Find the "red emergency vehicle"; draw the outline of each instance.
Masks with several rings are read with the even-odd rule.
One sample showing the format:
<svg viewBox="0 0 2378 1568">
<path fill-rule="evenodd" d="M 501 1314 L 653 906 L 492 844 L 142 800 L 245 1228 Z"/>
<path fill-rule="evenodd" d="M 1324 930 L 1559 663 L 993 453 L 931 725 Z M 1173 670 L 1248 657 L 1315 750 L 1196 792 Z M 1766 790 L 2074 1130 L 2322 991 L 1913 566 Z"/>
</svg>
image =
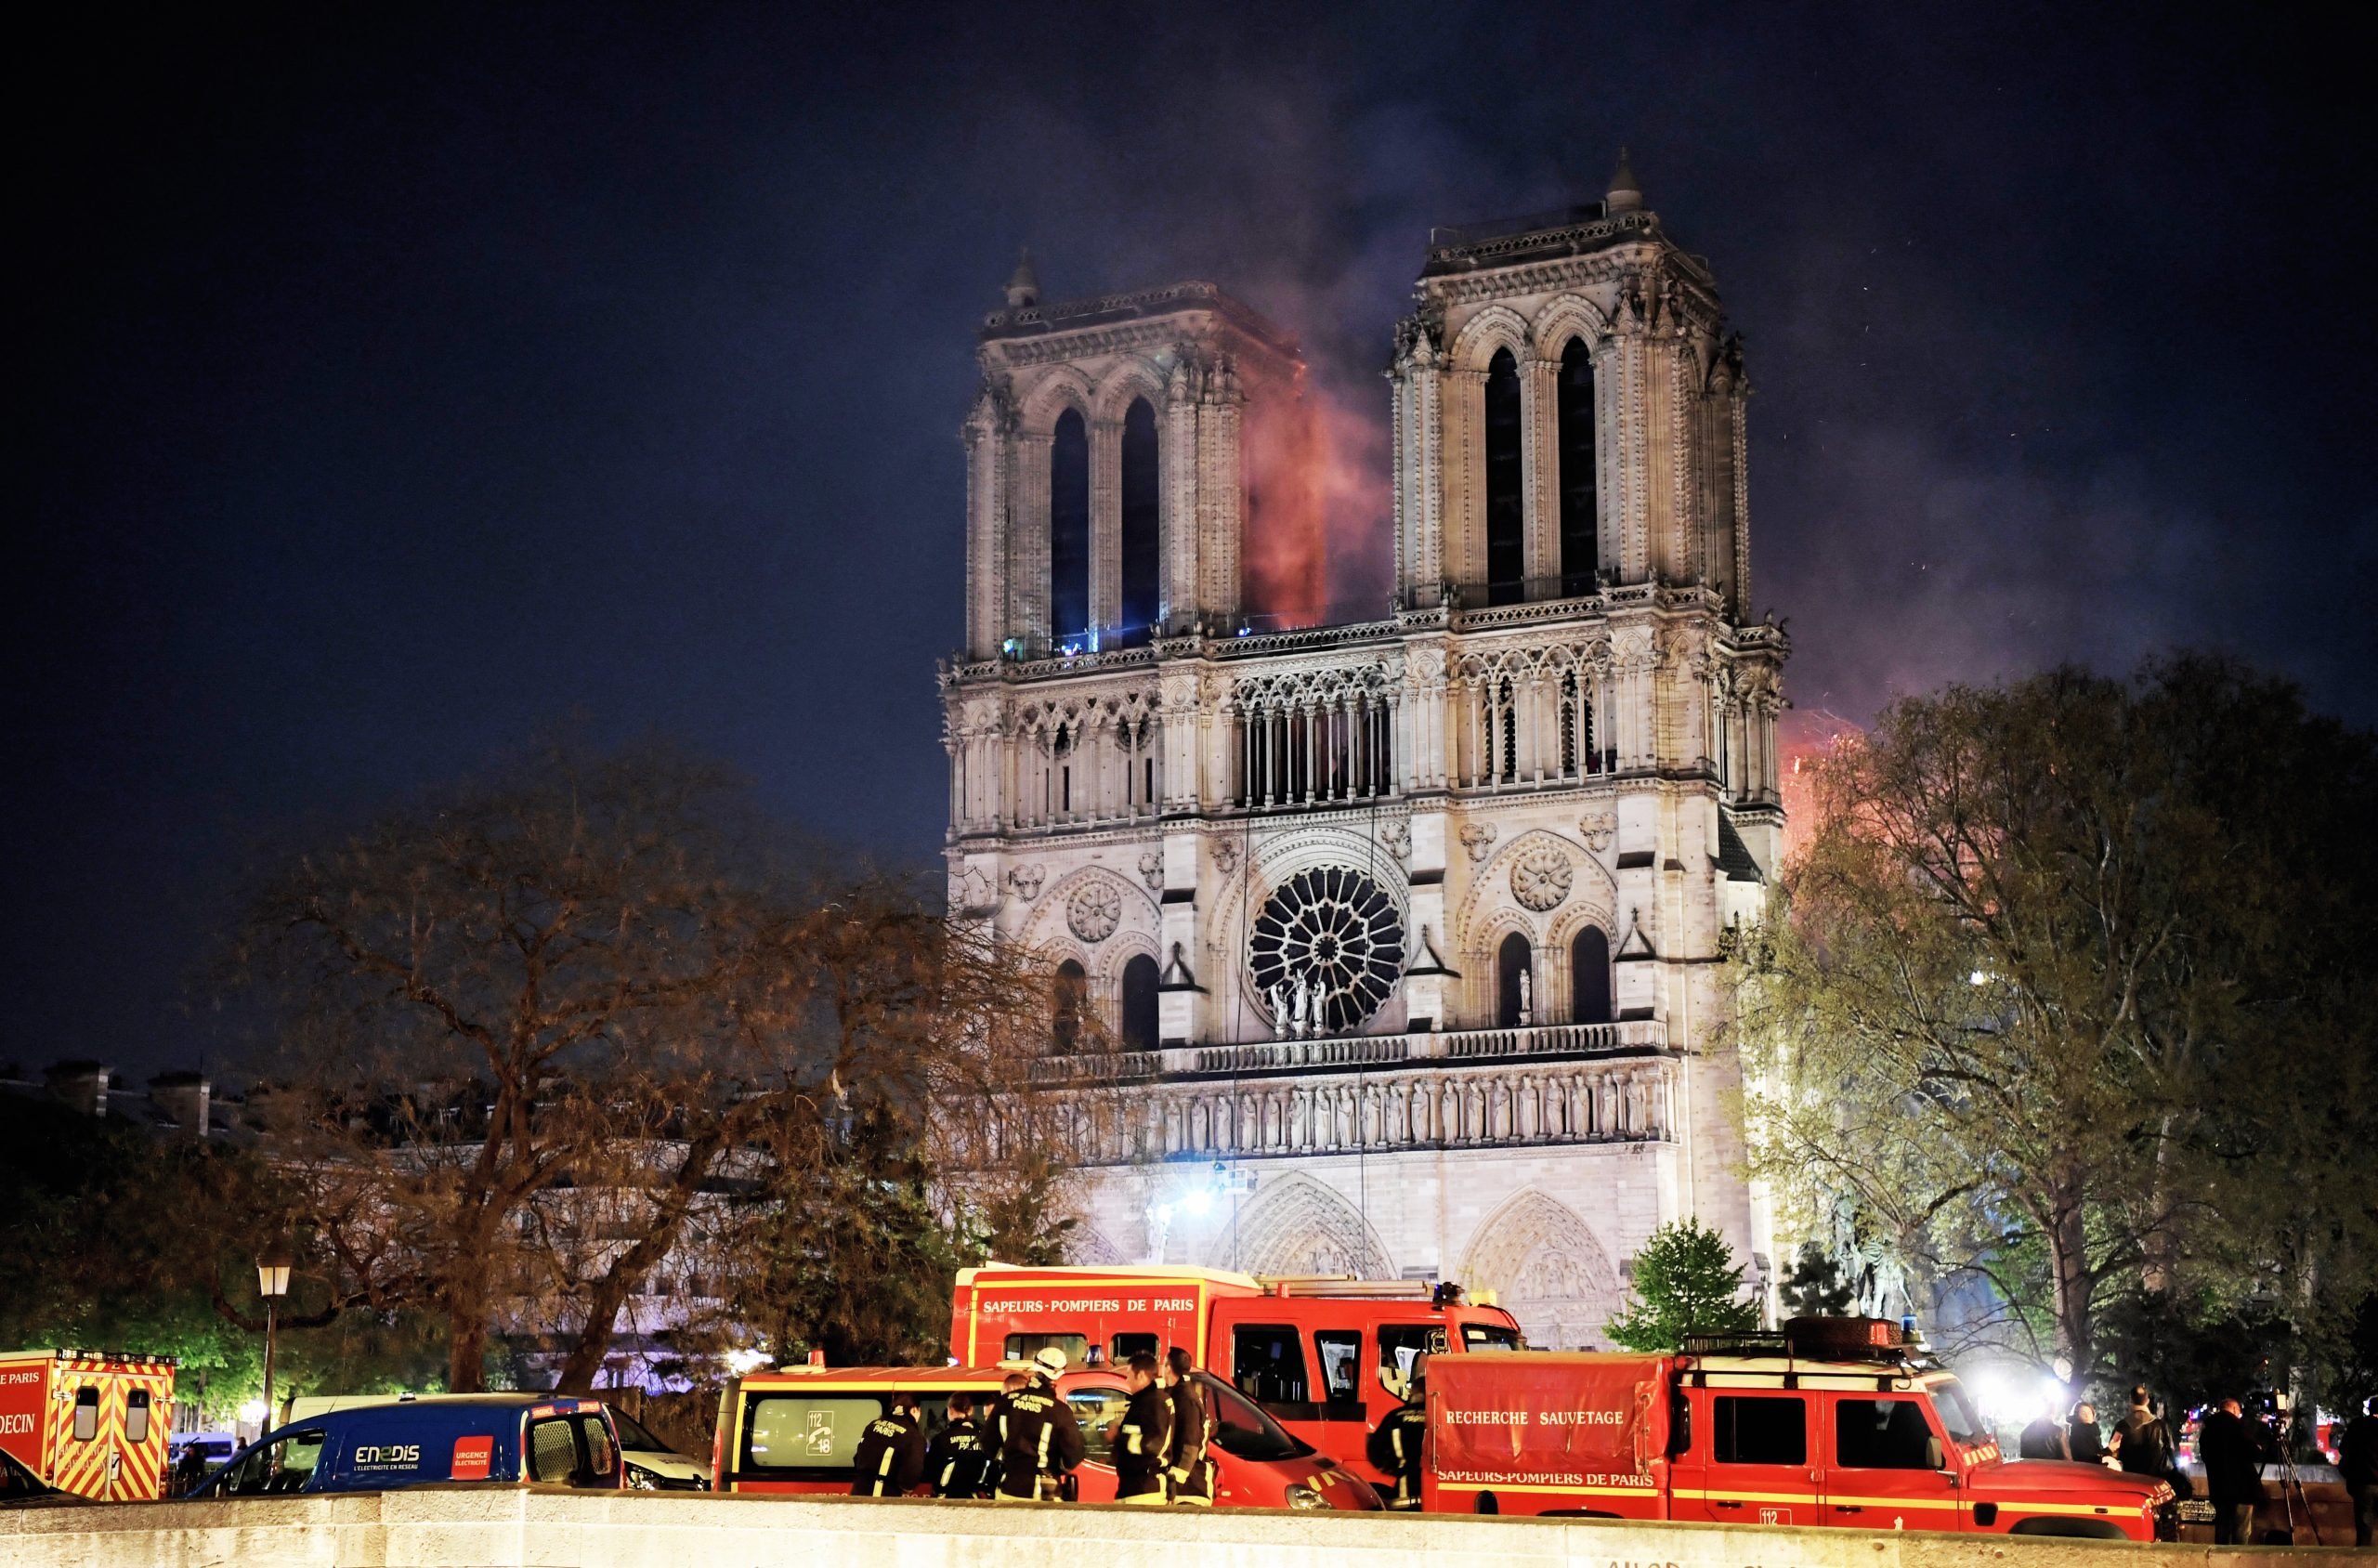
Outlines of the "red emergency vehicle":
<svg viewBox="0 0 2378 1568">
<path fill-rule="evenodd" d="M 0 1445 L 46 1483 L 59 1490 L 103 1501 L 155 1501 L 160 1496 L 171 1424 L 176 1363 L 173 1359 L 69 1349 L 0 1353 Z"/>
<path fill-rule="evenodd" d="M 1431 1511 L 1565 1515 L 2170 1540 L 2173 1493 L 2169 1484 L 2083 1463 L 2005 1460 L 1953 1375 L 1902 1341 L 1898 1326 L 1877 1319 L 1797 1319 L 1779 1334 L 1697 1341 L 1686 1354 L 1538 1352 L 1432 1362 L 1428 1371 L 1429 1435 L 1422 1506 Z"/>
<path fill-rule="evenodd" d="M 751 1493 L 848 1494 L 854 1479 L 852 1458 L 866 1426 L 887 1409 L 890 1394 L 902 1391 L 916 1396 L 929 1438 L 947 1424 L 949 1395 L 968 1391 L 980 1405 L 1000 1391 L 1013 1367 L 854 1368 L 798 1366 L 732 1380 L 724 1391 L 713 1451 L 713 1489 Z M 1215 1501 L 1220 1506 L 1302 1509 L 1378 1509 L 1377 1491 L 1294 1437 L 1234 1391 L 1207 1376 L 1203 1392 L 1218 1424 L 1211 1448 L 1216 1469 Z M 1123 1371 L 1103 1366 L 1069 1372 L 1056 1382 L 1082 1429 L 1088 1455 L 1077 1473 L 1079 1502 L 1113 1502 L 1117 1487 L 1110 1434 L 1129 1398 Z"/>
<path fill-rule="evenodd" d="M 1261 1278 L 1226 1271 L 1168 1265 L 1022 1267 L 992 1264 L 960 1271 L 950 1339 L 953 1355 L 964 1362 L 1026 1359 L 1046 1345 L 1061 1348 L 1074 1365 L 1119 1365 L 1134 1353 L 1187 1348 L 1195 1361 L 1256 1402 L 1292 1434 L 1374 1483 L 1385 1481 L 1366 1458 L 1367 1434 L 1405 1399 L 1405 1380 L 1417 1355 L 1520 1349 L 1522 1340 L 1515 1319 L 1491 1302 L 1470 1303 L 1457 1288 L 1418 1281 L 1362 1281 L 1339 1277 Z"/>
</svg>

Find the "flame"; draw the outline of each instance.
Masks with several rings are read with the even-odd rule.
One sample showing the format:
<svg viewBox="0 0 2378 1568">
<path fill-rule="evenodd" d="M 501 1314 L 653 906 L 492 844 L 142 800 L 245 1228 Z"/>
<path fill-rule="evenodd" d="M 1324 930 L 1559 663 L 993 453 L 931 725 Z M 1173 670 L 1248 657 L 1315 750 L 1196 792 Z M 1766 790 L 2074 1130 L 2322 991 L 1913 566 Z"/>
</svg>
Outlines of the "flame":
<svg viewBox="0 0 2378 1568">
<path fill-rule="evenodd" d="M 1248 420 L 1245 427 L 1249 514 L 1243 569 L 1247 609 L 1253 625 L 1268 631 L 1376 619 L 1384 612 L 1388 584 L 1388 467 L 1384 421 L 1356 409 L 1345 396 L 1308 382 L 1292 402 Z"/>
</svg>

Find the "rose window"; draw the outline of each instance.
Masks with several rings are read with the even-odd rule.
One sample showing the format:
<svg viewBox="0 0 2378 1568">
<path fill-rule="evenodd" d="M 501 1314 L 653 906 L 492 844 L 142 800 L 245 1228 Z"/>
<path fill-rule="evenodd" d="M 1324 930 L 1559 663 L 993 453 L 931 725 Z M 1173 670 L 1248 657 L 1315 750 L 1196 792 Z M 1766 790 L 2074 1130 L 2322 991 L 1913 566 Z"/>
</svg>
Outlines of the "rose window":
<svg viewBox="0 0 2378 1568">
<path fill-rule="evenodd" d="M 1253 927 L 1249 956 L 1250 978 L 1264 1008 L 1273 1009 L 1274 989 L 1317 991 L 1319 1032 L 1348 1029 L 1366 1020 L 1386 1001 L 1401 973 L 1405 933 L 1397 906 L 1369 877 L 1351 869 L 1332 868 L 1300 871 L 1267 896 Z"/>
</svg>

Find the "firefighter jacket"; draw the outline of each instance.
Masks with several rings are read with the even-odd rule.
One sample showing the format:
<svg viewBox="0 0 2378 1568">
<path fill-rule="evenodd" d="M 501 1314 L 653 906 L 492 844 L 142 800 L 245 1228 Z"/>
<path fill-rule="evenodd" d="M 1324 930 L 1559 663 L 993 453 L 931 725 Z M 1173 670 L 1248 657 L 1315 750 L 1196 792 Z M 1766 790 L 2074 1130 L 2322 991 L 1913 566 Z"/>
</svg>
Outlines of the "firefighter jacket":
<svg viewBox="0 0 2378 1568">
<path fill-rule="evenodd" d="M 1163 1492 L 1169 1464 L 1173 1414 L 1168 1391 L 1152 1382 L 1130 1396 L 1117 1431 L 1113 1451 L 1119 1498 Z"/>
<path fill-rule="evenodd" d="M 1008 1396 L 999 1416 L 1000 1496 L 1026 1499 L 1055 1495 L 1053 1482 L 1080 1464 L 1085 1453 L 1085 1440 L 1070 1406 L 1047 1377 L 1036 1375 L 1027 1386 Z"/>
<path fill-rule="evenodd" d="M 986 1479 L 991 1455 L 989 1435 L 971 1418 L 955 1419 L 933 1439 L 926 1455 L 924 1472 L 935 1496 L 969 1498 L 982 1496 L 986 1489 Z"/>
<path fill-rule="evenodd" d="M 1389 1414 L 1370 1435 L 1366 1453 L 1372 1466 L 1394 1479 L 1394 1489 L 1389 1507 L 1409 1510 L 1420 1507 L 1422 1468 L 1427 1418 L 1424 1402 L 1417 1398 Z"/>
<path fill-rule="evenodd" d="M 924 1475 L 926 1442 L 921 1424 L 912 1413 L 896 1409 L 869 1422 L 863 1432 L 854 1457 L 853 1496 L 895 1496 L 911 1494 Z"/>
<path fill-rule="evenodd" d="M 1176 1497 L 1209 1500 L 1212 1495 L 1211 1463 L 1206 1451 L 1214 1428 L 1204 1394 L 1194 1379 L 1184 1378 L 1169 1390 L 1172 1420 L 1169 1439 L 1169 1473 Z"/>
</svg>

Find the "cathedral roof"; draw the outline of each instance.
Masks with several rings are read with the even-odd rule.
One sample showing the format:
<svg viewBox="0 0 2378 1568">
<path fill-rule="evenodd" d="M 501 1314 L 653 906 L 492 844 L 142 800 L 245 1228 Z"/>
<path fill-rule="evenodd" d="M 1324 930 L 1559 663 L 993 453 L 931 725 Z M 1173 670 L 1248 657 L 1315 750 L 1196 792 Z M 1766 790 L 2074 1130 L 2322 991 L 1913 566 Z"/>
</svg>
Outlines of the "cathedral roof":
<svg viewBox="0 0 2378 1568">
<path fill-rule="evenodd" d="M 1076 300 L 1030 305 L 996 311 L 986 317 L 980 336 L 986 342 L 1030 338 L 1202 310 L 1218 314 L 1249 336 L 1291 358 L 1299 352 L 1294 337 L 1211 282 L 1191 281 L 1160 287 Z"/>
</svg>

